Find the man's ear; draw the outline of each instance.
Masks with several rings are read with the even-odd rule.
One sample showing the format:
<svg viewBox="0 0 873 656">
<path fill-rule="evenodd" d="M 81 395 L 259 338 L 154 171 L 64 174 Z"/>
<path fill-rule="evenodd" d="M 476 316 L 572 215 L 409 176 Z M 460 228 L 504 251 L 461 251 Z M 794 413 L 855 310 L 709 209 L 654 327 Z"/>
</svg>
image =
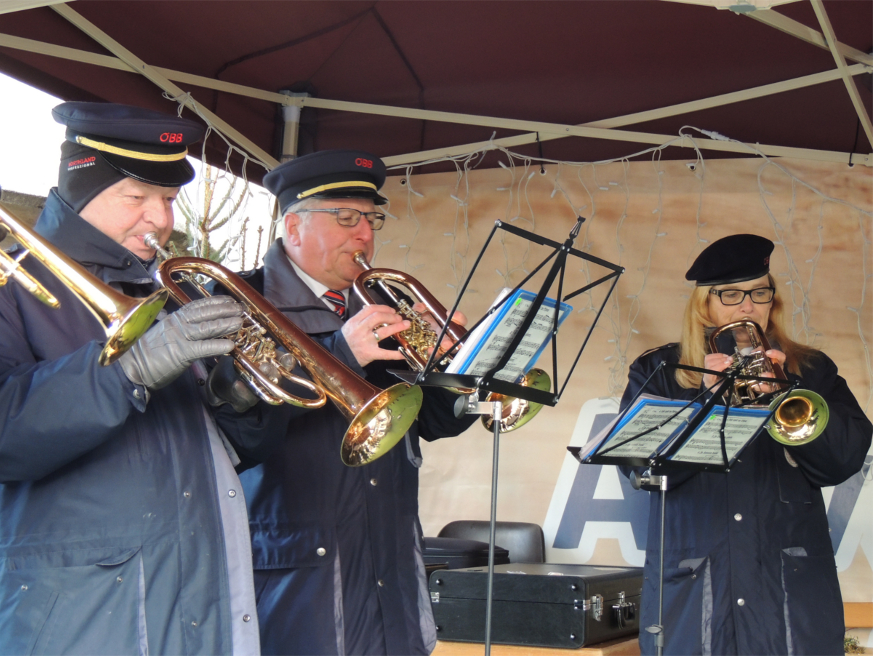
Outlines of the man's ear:
<svg viewBox="0 0 873 656">
<path fill-rule="evenodd" d="M 302 220 L 299 214 L 289 212 L 284 216 L 284 220 L 286 235 L 286 241 L 288 245 L 298 247 L 301 245 L 301 241 L 299 231 L 299 226 Z"/>
</svg>

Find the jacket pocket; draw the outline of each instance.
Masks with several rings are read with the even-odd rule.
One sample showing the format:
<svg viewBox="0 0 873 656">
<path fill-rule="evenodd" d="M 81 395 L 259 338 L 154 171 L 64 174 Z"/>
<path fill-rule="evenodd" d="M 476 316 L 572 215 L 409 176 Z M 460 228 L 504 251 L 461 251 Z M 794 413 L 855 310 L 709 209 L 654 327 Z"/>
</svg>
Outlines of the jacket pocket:
<svg viewBox="0 0 873 656">
<path fill-rule="evenodd" d="M 812 503 L 813 488 L 799 467 L 788 462 L 789 454 L 783 446 L 775 456 L 776 464 L 776 472 L 779 484 L 780 500 L 784 503 Z"/>
<path fill-rule="evenodd" d="M 0 635 L 4 636 L 0 654 L 108 654 L 147 654 L 141 580 L 141 559 L 138 549 L 120 549 L 109 554 L 104 552 L 96 563 L 64 567 L 40 567 L 39 557 L 28 558 L 25 566 L 12 571 L 3 572 L 0 586 L 4 599 L 12 599 L 12 604 L 0 611 Z"/>
<path fill-rule="evenodd" d="M 809 556 L 803 547 L 785 548 L 781 551 L 782 564 L 783 608 L 786 630 L 787 654 L 841 654 L 843 649 L 844 622 L 842 600 L 833 556 Z"/>
<path fill-rule="evenodd" d="M 311 526 L 276 526 L 264 527 L 251 524 L 250 529 L 252 544 L 253 567 L 257 570 L 332 566 L 336 552 L 336 535 L 333 527 Z"/>
<path fill-rule="evenodd" d="M 36 641 L 57 598 L 58 593 L 45 586 L 35 585 L 31 576 L 22 576 L 20 572 L 0 572 L 0 586 L 3 602 L 0 606 L 0 656 L 18 656 L 32 653 Z"/>
<path fill-rule="evenodd" d="M 664 610 L 663 623 L 666 629 L 664 653 L 711 656 L 713 599 L 710 560 L 706 557 L 680 561 L 677 568 L 664 568 Z M 657 569 L 652 580 L 651 574 L 644 583 L 643 600 L 643 616 L 640 624 L 641 628 L 658 623 L 658 592 Z M 649 649 L 642 648 L 644 653 L 655 653 L 654 636 L 641 629 L 640 639 L 649 643 Z"/>
</svg>

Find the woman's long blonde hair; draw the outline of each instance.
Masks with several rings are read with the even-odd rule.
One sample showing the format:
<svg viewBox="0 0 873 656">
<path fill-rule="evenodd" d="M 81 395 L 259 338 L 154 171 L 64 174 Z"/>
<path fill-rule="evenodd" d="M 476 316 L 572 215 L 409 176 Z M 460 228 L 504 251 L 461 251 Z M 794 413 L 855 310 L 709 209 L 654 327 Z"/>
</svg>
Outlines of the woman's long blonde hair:
<svg viewBox="0 0 873 656">
<path fill-rule="evenodd" d="M 708 348 L 705 331 L 706 327 L 716 327 L 710 318 L 708 310 L 709 293 L 713 286 L 700 286 L 694 288 L 685 309 L 680 346 L 680 364 L 703 367 Z M 783 304 L 777 289 L 772 302 L 767 328 L 765 334 L 772 347 L 777 348 L 787 355 L 785 370 L 798 375 L 810 365 L 810 361 L 819 352 L 815 349 L 798 343 L 789 338 L 783 327 Z M 676 369 L 675 378 L 682 388 L 695 389 L 700 387 L 702 380 L 702 373 Z M 768 273 L 769 285 L 776 288 L 775 279 Z"/>
</svg>

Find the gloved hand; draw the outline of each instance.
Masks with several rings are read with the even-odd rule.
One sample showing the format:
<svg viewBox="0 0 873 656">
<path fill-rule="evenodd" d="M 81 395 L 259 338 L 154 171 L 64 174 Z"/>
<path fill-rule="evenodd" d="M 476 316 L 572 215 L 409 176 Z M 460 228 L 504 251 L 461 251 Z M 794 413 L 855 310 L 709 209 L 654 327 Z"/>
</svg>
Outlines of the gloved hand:
<svg viewBox="0 0 873 656">
<path fill-rule="evenodd" d="M 208 403 L 213 406 L 218 406 L 228 403 L 239 413 L 244 413 L 259 402 L 259 399 L 246 382 L 242 380 L 236 368 L 233 358 L 225 356 L 220 358 L 217 365 L 210 372 L 207 380 L 206 391 Z"/>
<path fill-rule="evenodd" d="M 216 296 L 193 301 L 160 321 L 146 332 L 118 361 L 128 379 L 132 382 L 153 389 L 164 387 L 177 378 L 197 359 L 229 353 L 235 345 L 231 339 L 215 339 L 238 331 L 242 324 L 243 306 L 227 296 Z"/>
</svg>

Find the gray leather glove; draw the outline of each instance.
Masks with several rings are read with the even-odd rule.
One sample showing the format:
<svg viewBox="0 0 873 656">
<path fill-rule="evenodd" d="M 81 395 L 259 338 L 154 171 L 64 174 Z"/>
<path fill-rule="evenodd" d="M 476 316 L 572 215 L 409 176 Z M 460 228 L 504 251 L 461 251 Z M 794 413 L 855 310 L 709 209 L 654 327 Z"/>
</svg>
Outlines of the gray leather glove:
<svg viewBox="0 0 873 656">
<path fill-rule="evenodd" d="M 118 361 L 127 377 L 132 382 L 153 389 L 164 387 L 181 375 L 195 360 L 206 357 L 222 355 L 230 352 L 234 345 L 232 340 L 218 338 L 238 331 L 242 324 L 243 306 L 228 296 L 216 296 L 192 301 L 160 321 L 146 332 Z"/>
<path fill-rule="evenodd" d="M 246 382 L 242 380 L 231 357 L 220 357 L 217 365 L 210 371 L 207 381 L 206 389 L 207 399 L 211 406 L 218 406 L 228 403 L 239 413 L 244 413 L 259 402 L 259 397 L 254 393 Z"/>
</svg>

